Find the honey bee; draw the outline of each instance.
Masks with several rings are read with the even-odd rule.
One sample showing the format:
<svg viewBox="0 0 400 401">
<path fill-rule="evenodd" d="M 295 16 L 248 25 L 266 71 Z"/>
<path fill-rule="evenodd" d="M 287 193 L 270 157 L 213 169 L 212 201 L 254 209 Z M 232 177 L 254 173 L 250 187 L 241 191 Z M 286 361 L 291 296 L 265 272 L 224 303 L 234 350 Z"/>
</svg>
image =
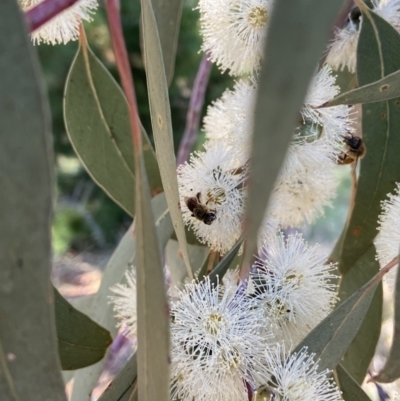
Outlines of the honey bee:
<svg viewBox="0 0 400 401">
<path fill-rule="evenodd" d="M 360 159 L 364 157 L 366 153 L 366 148 L 361 137 L 359 137 L 349 133 L 345 136 L 343 136 L 343 140 L 347 148 L 339 154 L 338 159 L 338 164 L 344 165 L 353 163 L 353 162 L 357 163 L 358 159 Z"/>
<path fill-rule="evenodd" d="M 208 204 L 211 199 L 209 199 L 204 205 L 201 201 L 201 194 L 202 193 L 198 192 L 195 197 L 185 197 L 184 200 L 188 209 L 192 212 L 192 216 L 203 222 L 207 225 L 211 225 L 216 218 L 216 210 L 208 207 Z"/>
</svg>

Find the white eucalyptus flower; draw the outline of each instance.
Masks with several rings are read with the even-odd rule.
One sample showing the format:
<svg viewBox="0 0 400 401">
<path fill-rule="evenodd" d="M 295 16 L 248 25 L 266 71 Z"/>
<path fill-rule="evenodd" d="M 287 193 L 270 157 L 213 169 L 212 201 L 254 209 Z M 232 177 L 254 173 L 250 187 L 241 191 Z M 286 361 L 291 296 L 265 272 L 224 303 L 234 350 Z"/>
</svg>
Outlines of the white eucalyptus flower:
<svg viewBox="0 0 400 401">
<path fill-rule="evenodd" d="M 295 353 L 289 356 L 284 347 L 279 345 L 266 351 L 266 379 L 272 376 L 272 383 L 266 388 L 275 395 L 277 399 L 288 401 L 341 401 L 342 399 L 340 392 L 333 380 L 329 377 L 331 373 L 329 370 L 318 372 L 318 365 L 314 360 L 314 354 L 308 354 L 306 348 L 302 349 L 299 353 Z M 262 392 L 263 388 L 258 391 Z"/>
<path fill-rule="evenodd" d="M 227 89 L 219 99 L 212 103 L 207 110 L 207 114 L 204 119 L 204 130 L 209 144 L 213 146 L 232 146 L 235 150 L 235 156 L 239 166 L 249 160 L 250 154 L 251 136 L 253 128 L 254 112 L 257 83 L 252 79 L 246 81 L 242 80 L 237 82 L 233 90 Z"/>
<path fill-rule="evenodd" d="M 379 217 L 379 233 L 374 241 L 377 253 L 377 257 L 382 268 L 386 266 L 390 262 L 397 256 L 399 255 L 400 249 L 400 183 L 397 183 L 395 194 L 388 194 L 389 199 L 382 202 L 382 213 Z M 398 268 L 393 268 L 383 277 L 388 286 L 392 291 L 395 285 L 395 280 Z"/>
<path fill-rule="evenodd" d="M 224 291 L 223 287 L 219 285 L 213 286 L 208 278 L 202 282 L 188 285 L 181 292 L 179 301 L 172 302 L 171 311 L 172 320 L 171 329 L 172 353 L 171 371 L 172 383 L 172 398 L 184 401 L 206 401 L 210 400 L 227 401 L 242 401 L 247 399 L 248 387 L 253 389 L 259 386 L 263 367 L 262 359 L 266 341 L 261 331 L 265 324 L 261 319 L 262 315 L 252 300 L 246 297 L 245 293 L 239 291 L 233 294 L 229 291 Z"/>
<path fill-rule="evenodd" d="M 289 148 L 287 156 L 275 186 L 271 199 L 271 204 L 268 211 L 267 218 L 279 223 L 282 227 L 302 227 L 305 223 L 309 224 L 324 214 L 324 207 L 330 206 L 332 200 L 336 195 L 337 180 L 335 174 L 336 165 L 332 155 L 332 145 L 326 140 L 316 140 L 310 143 L 306 142 L 295 142 Z"/>
<path fill-rule="evenodd" d="M 252 73 L 259 69 L 263 53 L 267 30 L 267 26 L 274 0 L 199 0 L 201 32 L 203 37 L 202 49 L 209 55 L 211 60 L 219 66 L 222 71 L 229 70 L 230 74 L 237 76 L 248 73 Z"/>
<path fill-rule="evenodd" d="M 329 140 L 335 143 L 342 141 L 342 136 L 349 132 L 354 132 L 352 114 L 354 110 L 352 106 L 344 105 L 322 108 L 317 108 L 333 98 L 340 92 L 340 88 L 336 84 L 336 76 L 332 74 L 332 68 L 325 64 L 314 77 L 310 85 L 304 105 L 301 112 L 304 122 L 308 121 L 322 128 L 324 136 Z"/>
<path fill-rule="evenodd" d="M 184 222 L 193 230 L 200 242 L 207 244 L 213 250 L 224 253 L 232 247 L 241 235 L 244 215 L 244 199 L 245 195 L 244 182 L 247 176 L 247 164 L 239 169 L 231 162 L 235 159 L 235 149 L 222 146 L 207 146 L 204 152 L 196 152 L 191 155 L 189 163 L 179 166 L 177 173 L 179 186 L 181 208 Z M 196 211 L 188 208 L 189 200 L 193 204 L 198 204 L 198 209 L 212 213 L 214 220 L 210 221 L 196 217 Z"/>
<path fill-rule="evenodd" d="M 284 339 L 286 344 L 295 346 L 319 323 L 330 313 L 336 300 L 336 286 L 330 282 L 337 277 L 332 273 L 334 265 L 326 264 L 327 258 L 324 252 L 320 250 L 318 245 L 310 246 L 306 243 L 300 234 L 289 235 L 286 239 L 282 232 L 274 236 L 270 236 L 261 249 L 251 273 L 251 279 L 257 296 L 262 302 L 265 317 L 270 319 L 275 339 Z"/>
<path fill-rule="evenodd" d="M 32 41 L 36 44 L 44 43 L 53 45 L 60 44 L 65 44 L 72 40 L 77 40 L 79 36 L 79 26 L 82 21 L 92 21 L 91 14 L 98 8 L 98 4 L 97 0 L 81 0 L 76 3 L 55 17 L 31 34 Z M 42 0 L 19 0 L 22 9 L 26 11 L 44 1 Z"/>
<path fill-rule="evenodd" d="M 136 270 L 134 266 L 125 272 L 126 284 L 117 284 L 109 289 L 116 295 L 109 297 L 114 309 L 116 319 L 119 320 L 116 327 L 123 327 L 127 329 L 127 334 L 135 338 L 137 334 L 137 306 L 136 297 L 137 293 L 136 280 Z"/>
<path fill-rule="evenodd" d="M 400 31 L 400 0 L 372 0 L 373 4 L 373 11 L 374 11 L 393 26 L 396 30 Z"/>
</svg>

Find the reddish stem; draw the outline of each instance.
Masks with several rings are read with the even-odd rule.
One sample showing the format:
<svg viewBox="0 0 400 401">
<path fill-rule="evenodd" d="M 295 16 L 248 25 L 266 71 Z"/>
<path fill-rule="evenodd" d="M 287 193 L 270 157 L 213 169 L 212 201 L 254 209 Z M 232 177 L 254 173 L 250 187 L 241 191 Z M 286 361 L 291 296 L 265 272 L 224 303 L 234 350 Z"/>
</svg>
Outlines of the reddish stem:
<svg viewBox="0 0 400 401">
<path fill-rule="evenodd" d="M 200 119 L 202 108 L 204 104 L 205 93 L 209 80 L 212 67 L 212 63 L 209 61 L 207 53 L 205 54 L 202 59 L 194 82 L 187 115 L 185 129 L 178 152 L 177 161 L 178 166 L 188 160 L 190 152 L 196 140 L 197 135 L 200 123 Z"/>
<path fill-rule="evenodd" d="M 132 137 L 135 155 L 135 159 L 137 163 L 139 162 L 139 158 L 138 158 L 141 147 L 141 133 L 136 100 L 132 75 L 128 56 L 123 35 L 119 9 L 119 0 L 107 0 L 105 1 L 109 24 L 110 33 L 117 66 L 119 73 L 123 89 L 128 103 Z"/>
<path fill-rule="evenodd" d="M 44 0 L 43 2 L 37 5 L 26 12 L 25 16 L 30 34 L 42 26 L 57 15 L 73 5 L 80 0 Z"/>
</svg>

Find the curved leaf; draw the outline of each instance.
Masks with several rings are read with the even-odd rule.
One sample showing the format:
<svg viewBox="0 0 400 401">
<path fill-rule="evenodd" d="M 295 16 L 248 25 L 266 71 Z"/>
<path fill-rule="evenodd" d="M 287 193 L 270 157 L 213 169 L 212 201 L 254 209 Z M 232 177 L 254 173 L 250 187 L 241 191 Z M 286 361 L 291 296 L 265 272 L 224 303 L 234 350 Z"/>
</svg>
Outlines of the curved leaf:
<svg viewBox="0 0 400 401">
<path fill-rule="evenodd" d="M 356 381 L 350 375 L 340 363 L 336 370 L 339 383 L 340 390 L 342 391 L 342 396 L 345 401 L 372 401 Z"/>
<path fill-rule="evenodd" d="M 64 107 L 64 116 L 67 132 L 74 149 L 88 172 L 96 183 L 118 204 L 131 216 L 135 215 L 134 196 L 135 170 L 133 160 L 133 147 L 131 139 L 127 102 L 119 86 L 111 75 L 96 57 L 88 46 L 85 39 L 82 40 L 66 81 Z M 162 191 L 162 186 L 157 162 L 150 142 L 142 127 L 143 152 L 149 177 L 152 194 L 156 194 Z"/>
<path fill-rule="evenodd" d="M 55 308 L 57 335 L 59 356 L 63 370 L 72 370 L 79 369 L 94 364 L 103 358 L 108 347 L 112 341 L 110 333 L 84 314 L 76 309 L 63 298 L 58 291 L 54 287 L 55 301 Z"/>
<path fill-rule="evenodd" d="M 265 55 L 259 78 L 252 146 L 251 171 L 250 171 L 246 221 L 248 234 L 242 269 L 249 271 L 251 261 L 257 245 L 257 234 L 274 184 L 284 159 L 298 116 L 303 101 L 311 78 L 328 40 L 332 25 L 344 1 L 340 0 L 323 1 L 317 0 L 304 1 L 292 0 L 276 1 L 268 28 L 268 35 L 265 48 Z"/>
<path fill-rule="evenodd" d="M 160 171 L 169 209 L 175 230 L 189 277 L 193 279 L 193 273 L 190 264 L 188 253 L 184 227 L 181 214 L 179 207 L 179 196 L 174 149 L 170 107 L 166 80 L 162 56 L 162 52 L 155 18 L 151 2 L 151 0 L 141 0 L 144 55 L 150 107 L 153 132 L 158 162 L 160 167 Z"/>
<path fill-rule="evenodd" d="M 399 97 L 400 97 L 400 70 L 395 71 L 397 72 L 392 73 L 377 81 L 341 94 L 337 96 L 322 106 L 329 107 L 344 104 L 351 105 L 361 103 L 370 103 L 393 99 Z"/>
<path fill-rule="evenodd" d="M 379 382 L 390 383 L 396 380 L 400 377 L 400 275 L 398 270 L 397 273 L 396 284 L 394 298 L 395 303 L 394 308 L 394 321 L 393 336 L 393 340 L 388 358 L 385 363 L 384 367 L 382 369 L 374 379 Z"/>
<path fill-rule="evenodd" d="M 1 191 L 0 202 L 1 217 L 0 232 L 0 396 L 1 400 L 24 401 L 64 401 L 66 397 L 58 359 L 53 304 L 53 292 L 50 284 L 51 254 L 51 222 L 53 206 L 53 156 L 49 108 L 36 54 L 32 46 L 18 3 L 14 0 L 1 0 L 0 5 L 0 184 Z"/>
</svg>

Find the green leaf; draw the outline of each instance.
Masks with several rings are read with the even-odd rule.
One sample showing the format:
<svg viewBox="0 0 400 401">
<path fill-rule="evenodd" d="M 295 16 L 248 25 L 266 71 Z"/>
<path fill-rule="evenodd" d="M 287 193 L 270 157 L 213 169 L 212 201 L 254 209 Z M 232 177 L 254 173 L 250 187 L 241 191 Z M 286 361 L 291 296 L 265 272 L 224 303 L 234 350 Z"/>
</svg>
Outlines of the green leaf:
<svg viewBox="0 0 400 401">
<path fill-rule="evenodd" d="M 87 316 L 76 309 L 63 298 L 58 291 L 54 287 L 55 301 L 55 309 L 59 356 L 63 370 L 72 370 L 79 369 L 94 364 L 103 358 L 108 347 L 112 341 L 110 333 Z"/>
<path fill-rule="evenodd" d="M 374 379 L 379 382 L 390 383 L 396 380 L 400 377 L 400 275 L 398 270 L 397 273 L 394 301 L 394 317 L 393 340 L 389 355 L 382 370 L 378 374 Z"/>
<path fill-rule="evenodd" d="M 365 158 L 360 161 L 360 169 L 353 211 L 347 226 L 339 266 L 341 272 L 346 273 L 369 248 L 377 233 L 377 223 L 381 210 L 380 202 L 385 199 L 388 193 L 393 192 L 396 182 L 400 181 L 400 159 L 397 154 L 400 147 L 400 99 L 370 104 L 362 105 L 362 124 L 363 138 L 367 151 Z M 358 44 L 357 74 L 359 85 L 364 85 L 377 80 L 395 71 L 400 69 L 400 36 L 394 28 L 384 20 L 369 10 L 368 15 L 364 16 Z"/>
<path fill-rule="evenodd" d="M 308 347 L 308 352 L 316 354 L 315 360 L 319 359 L 319 372 L 328 369 L 333 370 L 339 362 L 353 340 L 359 329 L 369 308 L 377 286 L 384 274 L 381 270 L 375 277 L 345 300 L 318 325 L 309 334 L 296 348 L 294 352 L 299 352 L 304 347 Z"/>
<path fill-rule="evenodd" d="M 53 166 L 54 160 L 49 109 L 36 52 L 33 48 L 25 24 L 25 19 L 15 0 L 1 0 L 0 5 L 0 184 L 1 191 L 0 200 L 1 219 L 0 230 L 0 399 L 7 401 L 66 401 L 58 356 L 53 307 L 53 291 L 50 284 L 51 256 L 51 222 L 53 206 Z"/>
<path fill-rule="evenodd" d="M 361 103 L 370 103 L 393 99 L 400 96 L 400 70 L 398 70 L 377 81 L 352 90 L 341 94 L 337 96 L 322 106 L 329 107 L 344 104 L 351 105 Z"/>
<path fill-rule="evenodd" d="M 135 213 L 134 196 L 135 170 L 133 160 L 133 148 L 130 131 L 127 102 L 119 86 L 111 75 L 96 57 L 88 46 L 85 39 L 82 40 L 66 81 L 64 107 L 64 116 L 67 132 L 75 151 L 86 169 L 96 183 L 119 205 L 133 217 Z M 156 194 L 162 191 L 162 184 L 156 158 L 150 142 L 142 127 L 143 152 L 150 180 L 151 192 Z"/>
<path fill-rule="evenodd" d="M 166 288 L 163 269 L 152 211 L 150 207 L 150 193 L 143 161 L 139 152 L 135 156 L 139 165 L 140 174 L 136 182 L 136 197 L 137 211 L 136 224 L 137 250 L 135 258 L 137 277 L 137 339 L 138 349 L 137 353 L 138 369 L 138 395 L 141 401 L 157 400 L 162 401 L 169 401 L 169 352 L 170 348 L 169 339 L 169 309 L 166 294 Z"/>
<path fill-rule="evenodd" d="M 224 257 L 218 265 L 213 269 L 209 275 L 210 283 L 217 285 L 218 281 L 222 281 L 222 279 L 234 260 L 245 238 L 240 238 L 237 242 L 233 247 Z"/>
<path fill-rule="evenodd" d="M 173 139 L 173 135 L 171 119 L 171 113 L 161 48 L 157 26 L 151 2 L 151 0 L 141 0 L 142 12 L 143 41 L 145 65 L 153 132 L 158 162 L 160 167 L 160 171 L 169 209 L 175 230 L 189 277 L 193 279 L 193 273 L 191 269 L 190 264 L 184 227 L 181 212 L 179 208 L 179 197 Z"/>
<path fill-rule="evenodd" d="M 135 352 L 129 359 L 125 365 L 116 376 L 111 383 L 97 401 L 137 401 L 137 357 Z"/>
<path fill-rule="evenodd" d="M 342 363 L 343 366 L 356 381 L 361 384 L 365 377 L 374 354 L 380 335 L 382 319 L 383 294 L 381 284 L 379 284 L 376 290 L 367 313 L 358 332 L 344 356 Z M 379 263 L 375 258 L 375 248 L 372 244 L 350 270 L 342 277 L 339 290 L 339 297 L 342 302 L 366 283 L 378 273 L 380 268 Z"/>
<path fill-rule="evenodd" d="M 134 258 L 136 250 L 136 241 L 133 235 L 134 229 L 133 224 L 122 239 L 107 265 L 103 277 L 100 287 L 92 302 L 92 310 L 87 312 L 94 320 L 110 331 L 113 336 L 117 335 L 116 322 L 114 315 L 113 308 L 109 301 L 108 297 L 112 294 L 109 288 L 120 282 L 124 282 L 124 272 L 133 265 Z M 151 204 L 154 216 L 154 223 L 156 227 L 160 246 L 160 250 L 164 248 L 173 231 L 173 228 L 164 193 L 160 193 L 151 200 Z M 91 393 L 98 379 L 103 368 L 104 360 L 87 368 L 81 369 L 75 375 L 73 391 L 71 401 L 82 401 L 87 395 Z"/>
<path fill-rule="evenodd" d="M 344 1 L 340 0 L 323 1 L 317 0 L 302 1 L 294 0 L 277 1 L 268 27 L 268 35 L 265 48 L 265 55 L 260 74 L 255 113 L 250 176 L 246 218 L 248 235 L 245 251 L 243 268 L 249 271 L 250 263 L 257 246 L 257 234 L 274 184 L 284 159 L 310 80 L 329 38 L 333 23 Z"/>
<path fill-rule="evenodd" d="M 152 0 L 152 3 L 158 31 L 163 57 L 163 62 L 165 69 L 165 74 L 169 86 L 173 78 L 176 55 L 183 4 L 183 0 Z"/>
<path fill-rule="evenodd" d="M 345 401 L 371 401 L 371 400 L 356 381 L 350 375 L 340 363 L 336 368 L 337 375 L 342 393 L 342 396 Z"/>
</svg>

